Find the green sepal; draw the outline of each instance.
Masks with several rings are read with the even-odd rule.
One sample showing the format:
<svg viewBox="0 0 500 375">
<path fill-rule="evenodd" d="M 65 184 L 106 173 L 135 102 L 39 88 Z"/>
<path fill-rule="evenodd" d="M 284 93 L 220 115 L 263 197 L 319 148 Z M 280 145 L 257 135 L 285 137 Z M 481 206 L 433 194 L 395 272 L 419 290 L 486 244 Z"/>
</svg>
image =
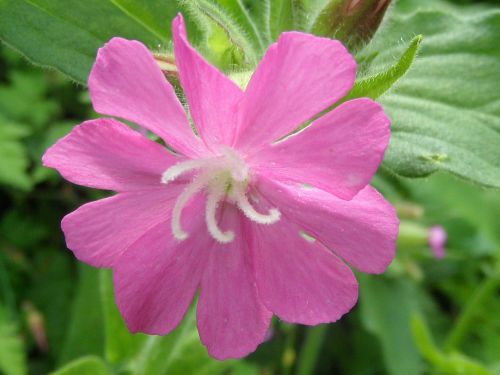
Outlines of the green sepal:
<svg viewBox="0 0 500 375">
<path fill-rule="evenodd" d="M 374 99 L 376 99 L 387 91 L 401 78 L 405 75 L 412 65 L 416 57 L 423 39 L 423 35 L 418 35 L 412 39 L 408 47 L 396 63 L 385 70 L 375 75 L 363 78 L 357 81 L 356 82 L 353 88 L 344 101 L 360 97 L 368 97 Z"/>
</svg>

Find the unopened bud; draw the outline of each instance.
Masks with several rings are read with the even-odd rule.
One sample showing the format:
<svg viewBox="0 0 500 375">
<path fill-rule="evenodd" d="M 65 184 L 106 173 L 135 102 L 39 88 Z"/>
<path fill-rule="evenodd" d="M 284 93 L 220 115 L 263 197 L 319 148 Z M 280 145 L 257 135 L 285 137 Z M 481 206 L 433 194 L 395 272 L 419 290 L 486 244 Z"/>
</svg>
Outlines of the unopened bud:
<svg viewBox="0 0 500 375">
<path fill-rule="evenodd" d="M 313 33 L 332 37 L 340 40 L 353 49 L 369 41 L 377 30 L 392 0 L 331 0 L 321 13 L 313 26 Z"/>
<path fill-rule="evenodd" d="M 447 233 L 443 227 L 438 225 L 429 228 L 419 223 L 410 221 L 401 221 L 398 239 L 398 247 L 405 248 L 414 248 L 426 246 L 430 247 L 434 255 L 438 259 L 442 259 L 445 255 L 445 246 L 447 239 Z"/>
<path fill-rule="evenodd" d="M 43 352 L 47 352 L 49 348 L 48 347 L 48 343 L 45 326 L 45 321 L 43 316 L 34 306 L 31 302 L 27 301 L 23 303 L 23 308 L 26 313 L 28 326 L 31 333 L 36 343 L 38 348 Z"/>
<path fill-rule="evenodd" d="M 429 245 L 431 248 L 436 258 L 440 259 L 444 258 L 445 254 L 445 246 L 447 239 L 447 233 L 442 226 L 437 225 L 430 228 L 428 238 Z"/>
</svg>

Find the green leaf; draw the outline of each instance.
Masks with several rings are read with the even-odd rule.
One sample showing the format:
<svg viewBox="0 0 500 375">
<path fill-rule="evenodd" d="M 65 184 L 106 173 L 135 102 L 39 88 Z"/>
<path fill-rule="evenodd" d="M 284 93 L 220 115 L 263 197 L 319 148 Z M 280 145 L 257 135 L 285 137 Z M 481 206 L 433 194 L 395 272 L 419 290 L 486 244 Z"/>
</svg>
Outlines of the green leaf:
<svg viewBox="0 0 500 375">
<path fill-rule="evenodd" d="M 208 40 L 209 48 L 217 55 L 223 54 L 232 47 L 236 48 L 243 54 L 246 65 L 256 66 L 258 59 L 258 49 L 252 39 L 226 9 L 210 0 L 183 0 L 183 2 L 193 17 L 201 24 L 205 24 L 206 29 L 211 31 L 211 37 L 216 39 Z M 227 42 L 220 38 L 219 34 L 221 29 L 229 41 Z"/>
<path fill-rule="evenodd" d="M 337 2 L 340 0 L 301 0 L 304 8 L 307 15 L 307 18 L 305 26 L 305 31 L 310 32 L 320 16 L 322 16 L 325 9 L 333 2 Z"/>
<path fill-rule="evenodd" d="M 245 32 L 251 39 L 255 49 L 259 52 L 259 56 L 263 53 L 266 46 L 264 33 L 265 29 L 261 30 L 258 25 L 256 13 L 264 13 L 270 11 L 270 5 L 263 1 L 259 4 L 257 3 L 251 8 L 241 0 L 218 0 L 218 4 L 227 10 L 234 18 L 238 22 L 240 26 L 244 28 Z"/>
<path fill-rule="evenodd" d="M 486 237 L 491 242 L 496 243 L 496 247 L 500 250 L 500 222 L 497 218 L 500 211 L 500 196 L 496 191 L 480 189 L 466 181 L 460 180 L 453 176 L 438 173 L 427 179 L 423 180 L 416 180 L 408 181 L 407 185 L 411 191 L 412 197 L 415 201 L 425 203 L 430 207 L 426 211 L 426 217 L 433 222 L 437 223 L 446 221 L 452 218 L 459 218 L 471 223 L 474 226 L 480 228 L 481 235 Z M 463 240 L 459 242 L 461 246 L 468 247 L 463 238 L 456 234 Z M 468 250 L 470 256 L 475 251 L 474 246 Z M 446 194 L 438 194 L 439 191 L 444 191 Z M 453 240 L 455 236 L 451 236 L 449 240 Z"/>
<path fill-rule="evenodd" d="M 23 190 L 29 190 L 31 187 L 31 180 L 27 170 L 29 163 L 28 154 L 21 140 L 29 134 L 29 130 L 25 127 L 11 122 L 0 116 L 0 184 L 4 184 L 16 188 Z"/>
<path fill-rule="evenodd" d="M 405 78 L 397 83 L 390 92 L 381 98 L 381 102 L 393 121 L 391 142 L 385 160 L 385 166 L 402 176 L 415 177 L 424 176 L 439 170 L 444 170 L 483 185 L 500 188 L 500 102 L 497 95 L 500 78 L 500 10 L 491 10 L 479 12 L 475 9 L 463 7 L 460 13 L 426 9 L 407 14 L 395 11 L 391 19 L 375 38 L 368 52 L 379 51 L 373 62 L 374 70 L 387 65 L 394 55 L 400 54 L 401 47 L 392 44 L 401 38 L 407 39 L 417 33 L 423 35 L 425 39 L 421 52 Z"/>
<path fill-rule="evenodd" d="M 171 36 L 170 19 L 168 19 L 168 15 L 176 14 L 175 13 L 178 7 L 175 1 L 163 0 L 148 1 L 130 0 L 108 0 L 121 10 L 128 16 L 149 31 L 159 39 L 157 40 L 165 40 Z"/>
<path fill-rule="evenodd" d="M 293 12 L 292 7 L 291 0 L 272 0 L 270 8 L 270 24 L 271 40 L 276 40 L 281 32 L 293 29 Z"/>
<path fill-rule="evenodd" d="M 170 27 L 169 21 L 175 14 L 176 9 L 170 0 L 164 0 L 162 4 L 170 4 L 163 7 L 161 3 L 131 1 L 90 0 L 83 2 L 79 0 L 0 0 L 0 39 L 8 45 L 20 52 L 35 64 L 56 68 L 78 82 L 85 83 L 99 47 L 115 36 L 140 40 L 150 47 L 156 49 L 158 45 L 166 43 Z M 160 33 L 160 25 L 165 19 L 164 32 Z"/>
<path fill-rule="evenodd" d="M 79 264 L 80 278 L 73 305 L 71 321 L 64 344 L 59 363 L 63 364 L 84 355 L 101 355 L 104 351 L 104 330 L 101 301 L 99 291 L 99 271 L 83 264 Z"/>
<path fill-rule="evenodd" d="M 0 373 L 7 375 L 20 375 L 27 374 L 26 361 L 23 341 L 22 341 L 15 324 L 11 321 L 9 319 L 3 307 L 0 304 Z"/>
<path fill-rule="evenodd" d="M 419 349 L 425 359 L 434 366 L 433 367 L 441 373 L 450 375 L 461 374 L 492 375 L 492 373 L 481 364 L 459 353 L 452 353 L 448 355 L 445 354 L 437 348 L 428 327 L 426 325 L 422 318 L 417 315 L 413 315 L 411 323 L 412 331 Z"/>
<path fill-rule="evenodd" d="M 180 325 L 172 332 L 165 336 L 149 336 L 140 351 L 137 353 L 134 366 L 134 374 L 141 375 L 147 375 L 151 374 L 160 375 L 166 374 L 171 375 L 181 375 L 188 374 L 203 375 L 220 374 L 228 370 L 234 365 L 235 361 L 218 361 L 210 357 L 201 343 L 197 332 L 195 314 L 195 305 L 189 311 Z"/>
<path fill-rule="evenodd" d="M 271 30 L 272 26 L 271 18 L 272 8 L 276 2 L 271 0 L 257 0 L 250 3 L 250 7 L 249 11 L 252 18 L 257 26 L 257 29 L 262 40 L 264 45 L 265 50 L 274 40 Z"/>
<path fill-rule="evenodd" d="M 31 129 L 38 129 L 47 123 L 59 110 L 59 104 L 52 98 L 47 98 L 49 87 L 49 80 L 47 75 L 41 71 L 29 71 L 11 70 L 8 75 L 9 84 L 4 85 L 0 85 L 0 113 L 9 119 L 18 122 L 31 125 Z"/>
<path fill-rule="evenodd" d="M 31 247 L 26 247 L 34 250 L 30 256 L 31 260 L 30 265 L 32 270 L 37 270 L 31 274 L 27 296 L 23 297 L 32 303 L 43 316 L 45 329 L 47 337 L 49 350 L 52 358 L 57 358 L 64 348 L 64 340 L 70 320 L 71 303 L 74 293 L 75 281 L 73 258 L 69 251 L 65 251 L 60 247 L 48 248 L 43 245 L 42 239 L 32 241 Z M 60 237 L 55 233 L 56 229 L 48 223 L 48 228 L 41 225 L 40 221 L 44 219 L 51 223 L 44 214 L 41 220 L 40 215 L 34 223 L 38 226 L 32 228 L 48 232 L 49 238 Z M 22 228 L 24 237 L 29 237 L 31 233 L 23 221 L 18 221 L 18 227 Z M 24 220 L 31 215 L 24 214 Z"/>
<path fill-rule="evenodd" d="M 399 79 L 405 75 L 410 68 L 416 56 L 422 41 L 422 36 L 420 35 L 414 37 L 406 50 L 397 62 L 384 71 L 369 77 L 364 77 L 356 81 L 355 85 L 344 101 L 361 97 L 369 97 L 376 100 L 379 97 L 392 87 Z"/>
<path fill-rule="evenodd" d="M 318 325 L 308 329 L 306 337 L 302 345 L 302 348 L 298 357 L 296 375 L 304 375 L 313 374 L 319 357 L 320 355 L 320 351 L 324 342 L 327 331 L 328 325 Z"/>
<path fill-rule="evenodd" d="M 88 356 L 76 360 L 72 362 L 60 369 L 52 373 L 51 375 L 107 375 L 111 373 L 107 368 L 105 363 L 98 357 L 94 356 Z"/>
<path fill-rule="evenodd" d="M 110 270 L 100 270 L 100 289 L 103 309 L 105 328 L 105 352 L 107 360 L 112 363 L 117 363 L 130 358 L 146 340 L 147 336 L 140 334 L 133 334 L 129 332 L 117 308 L 115 300 L 113 287 L 112 274 Z"/>
<path fill-rule="evenodd" d="M 70 133 L 70 131 L 74 128 L 75 124 L 72 120 L 65 122 L 60 122 L 52 123 L 50 127 L 44 131 L 41 138 L 37 139 L 37 142 L 31 150 L 34 159 L 36 163 L 35 168 L 32 173 L 32 177 L 35 183 L 40 183 L 51 177 L 59 178 L 57 172 L 54 170 L 46 167 L 41 164 L 41 160 L 42 156 L 49 147 L 53 145 L 56 141 Z"/>
<path fill-rule="evenodd" d="M 360 289 L 361 318 L 365 327 L 378 338 L 381 344 L 385 362 L 389 374 L 396 375 L 415 375 L 423 373 L 421 363 L 417 349 L 412 339 L 410 327 L 410 321 L 412 314 L 419 310 L 418 302 L 418 295 L 415 285 L 405 280 L 399 279 L 390 280 L 382 278 L 376 278 L 365 275 L 359 275 Z"/>
</svg>

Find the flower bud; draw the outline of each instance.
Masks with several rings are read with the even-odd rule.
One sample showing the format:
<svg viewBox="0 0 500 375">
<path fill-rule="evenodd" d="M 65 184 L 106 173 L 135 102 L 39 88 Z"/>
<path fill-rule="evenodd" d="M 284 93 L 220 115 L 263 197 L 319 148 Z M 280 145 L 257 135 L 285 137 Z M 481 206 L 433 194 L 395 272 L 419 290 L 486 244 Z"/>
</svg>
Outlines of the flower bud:
<svg viewBox="0 0 500 375">
<path fill-rule="evenodd" d="M 445 246 L 447 239 L 447 233 L 442 226 L 437 225 L 430 228 L 429 232 L 428 241 L 431 248 L 434 254 L 437 259 L 442 259 L 445 255 Z"/>
<path fill-rule="evenodd" d="M 445 246 L 447 239 L 447 233 L 443 227 L 439 225 L 433 226 L 429 228 L 419 223 L 410 221 L 401 221 L 398 239 L 398 246 L 404 248 L 415 248 L 429 245 L 436 259 L 442 259 L 445 255 Z"/>
<path fill-rule="evenodd" d="M 368 42 L 378 28 L 392 0 L 331 0 L 318 17 L 313 27 L 313 33 L 333 37 L 340 40 L 346 44 L 349 48 L 354 49 Z"/>
<path fill-rule="evenodd" d="M 30 301 L 25 301 L 23 304 L 23 308 L 26 314 L 27 322 L 30 331 L 35 341 L 38 348 L 43 352 L 48 352 L 48 342 L 45 325 L 45 320 L 43 316 L 35 307 Z"/>
</svg>

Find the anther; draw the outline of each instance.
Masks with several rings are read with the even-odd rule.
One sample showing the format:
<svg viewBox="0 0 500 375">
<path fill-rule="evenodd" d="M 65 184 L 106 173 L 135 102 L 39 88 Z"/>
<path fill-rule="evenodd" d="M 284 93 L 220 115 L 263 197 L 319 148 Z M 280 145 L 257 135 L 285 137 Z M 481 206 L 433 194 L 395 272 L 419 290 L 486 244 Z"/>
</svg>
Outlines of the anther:
<svg viewBox="0 0 500 375">
<path fill-rule="evenodd" d="M 235 235 L 233 231 L 221 231 L 217 221 L 217 211 L 220 204 L 226 197 L 240 209 L 248 219 L 260 224 L 272 224 L 278 221 L 281 215 L 278 209 L 272 208 L 265 214 L 256 211 L 248 199 L 246 189 L 249 182 L 249 169 L 243 160 L 232 150 L 228 148 L 223 148 L 220 155 L 209 158 L 183 161 L 170 167 L 162 174 L 161 181 L 165 184 L 172 182 L 185 173 L 197 171 L 192 180 L 181 193 L 178 197 L 172 210 L 171 227 L 173 235 L 177 240 L 185 240 L 189 235 L 182 229 L 181 220 L 182 211 L 192 198 L 194 196 L 206 188 L 207 195 L 206 199 L 205 219 L 208 231 L 213 238 L 222 243 L 228 243 L 234 240 Z"/>
</svg>

